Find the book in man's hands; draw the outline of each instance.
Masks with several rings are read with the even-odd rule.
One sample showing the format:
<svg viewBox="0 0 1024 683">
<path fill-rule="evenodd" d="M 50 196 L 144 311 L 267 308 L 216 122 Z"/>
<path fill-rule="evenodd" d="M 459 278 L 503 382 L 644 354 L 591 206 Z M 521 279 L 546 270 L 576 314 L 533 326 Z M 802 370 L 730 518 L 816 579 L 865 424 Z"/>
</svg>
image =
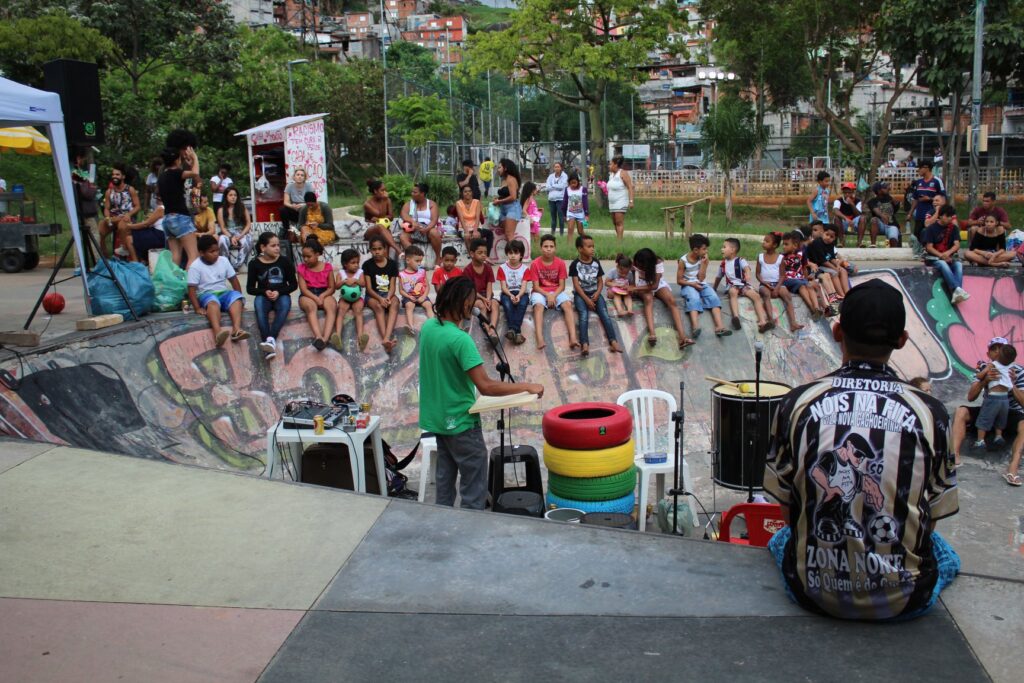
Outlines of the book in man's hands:
<svg viewBox="0 0 1024 683">
<path fill-rule="evenodd" d="M 503 396 L 480 396 L 469 410 L 469 414 L 475 414 L 513 408 L 523 406 L 538 400 L 538 395 L 527 392 Z"/>
</svg>

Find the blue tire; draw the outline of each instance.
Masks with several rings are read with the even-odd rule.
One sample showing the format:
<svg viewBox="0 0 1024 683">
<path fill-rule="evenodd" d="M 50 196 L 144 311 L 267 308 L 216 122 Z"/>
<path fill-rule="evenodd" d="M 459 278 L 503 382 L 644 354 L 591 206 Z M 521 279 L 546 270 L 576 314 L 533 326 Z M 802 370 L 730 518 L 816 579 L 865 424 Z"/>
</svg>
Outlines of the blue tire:
<svg viewBox="0 0 1024 683">
<path fill-rule="evenodd" d="M 632 492 L 620 498 L 604 501 L 580 501 L 563 498 L 549 492 L 546 497 L 549 504 L 561 508 L 573 508 L 587 513 L 592 512 L 606 512 L 632 514 L 635 504 L 635 494 Z"/>
</svg>

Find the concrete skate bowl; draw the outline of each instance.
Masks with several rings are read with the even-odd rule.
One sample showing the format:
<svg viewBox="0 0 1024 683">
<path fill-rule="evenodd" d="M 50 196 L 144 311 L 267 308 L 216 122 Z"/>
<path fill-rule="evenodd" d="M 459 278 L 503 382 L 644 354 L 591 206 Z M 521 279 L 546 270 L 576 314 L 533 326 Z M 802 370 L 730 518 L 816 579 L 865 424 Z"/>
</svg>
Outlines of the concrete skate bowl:
<svg viewBox="0 0 1024 683">
<path fill-rule="evenodd" d="M 347 393 L 371 403 L 373 412 L 383 416 L 384 436 L 401 453 L 418 439 L 417 338 L 399 331 L 400 345 L 390 357 L 377 348 L 361 354 L 355 348 L 351 323 L 346 328 L 344 352 L 314 350 L 306 321 L 296 316 L 282 334 L 283 350 L 270 364 L 264 361 L 254 339 L 215 350 L 208 328 L 198 317 L 166 313 L 91 334 L 68 336 L 49 346 L 17 357 L 4 351 L 0 365 L 22 381 L 17 391 L 0 387 L 0 432 L 17 437 L 257 474 L 262 471 L 267 429 L 276 423 L 286 402 L 299 399 L 329 400 L 335 393 Z M 745 380 L 753 376 L 753 344 L 757 337 L 753 309 L 742 302 L 743 329 L 729 337 L 715 338 L 709 318 L 702 317 L 703 334 L 697 344 L 680 352 L 666 309 L 657 303 L 658 346 L 649 349 L 642 315 L 616 321 L 626 354 L 609 353 L 601 327 L 591 318 L 591 353 L 588 359 L 568 350 L 566 329 L 559 312 L 546 313 L 547 348 L 537 352 L 531 338 L 525 345 L 507 350 L 517 380 L 543 383 L 547 389 L 543 401 L 513 415 L 516 441 L 540 446 L 540 420 L 545 409 L 572 401 L 611 400 L 630 388 L 660 388 L 676 395 L 685 381 L 686 436 L 691 448 L 703 449 L 710 434 L 709 375 Z M 862 278 L 883 278 L 905 292 L 910 343 L 894 355 L 893 364 L 902 377 L 930 377 L 939 397 L 951 404 L 964 395 L 970 370 L 984 356 L 987 340 L 996 335 L 1011 338 L 1024 356 L 1024 299 L 1020 274 L 970 269 L 964 285 L 972 298 L 954 310 L 938 281 L 924 268 L 867 271 Z M 802 304 L 796 306 L 806 329 L 794 335 L 785 323 L 765 336 L 763 379 L 796 385 L 833 370 L 841 359 L 828 322 L 810 323 Z M 255 337 L 255 323 L 247 312 L 246 322 Z M 489 352 L 483 354 L 489 370 L 493 365 Z M 475 330 L 482 353 L 487 344 Z M 776 314 L 785 319 L 780 303 Z"/>
</svg>

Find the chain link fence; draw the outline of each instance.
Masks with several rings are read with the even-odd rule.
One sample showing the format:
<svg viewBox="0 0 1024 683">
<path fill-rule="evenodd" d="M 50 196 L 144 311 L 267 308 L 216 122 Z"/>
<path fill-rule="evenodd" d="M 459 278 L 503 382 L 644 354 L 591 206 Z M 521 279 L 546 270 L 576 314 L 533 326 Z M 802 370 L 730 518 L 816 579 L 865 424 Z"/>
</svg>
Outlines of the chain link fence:
<svg viewBox="0 0 1024 683">
<path fill-rule="evenodd" d="M 416 148 L 407 145 L 401 135 L 394 130 L 394 122 L 388 118 L 387 172 L 416 176 L 432 174 L 449 175 L 460 171 L 462 159 L 472 159 L 478 166 L 487 156 L 496 161 L 501 158 L 516 159 L 519 140 L 519 127 L 514 119 L 500 115 L 488 108 L 477 106 L 455 97 L 449 98 L 447 90 L 438 91 L 409 81 L 394 72 L 386 74 L 387 103 L 412 95 L 438 95 L 449 109 L 455 124 L 450 139 L 433 141 L 424 147 Z"/>
</svg>

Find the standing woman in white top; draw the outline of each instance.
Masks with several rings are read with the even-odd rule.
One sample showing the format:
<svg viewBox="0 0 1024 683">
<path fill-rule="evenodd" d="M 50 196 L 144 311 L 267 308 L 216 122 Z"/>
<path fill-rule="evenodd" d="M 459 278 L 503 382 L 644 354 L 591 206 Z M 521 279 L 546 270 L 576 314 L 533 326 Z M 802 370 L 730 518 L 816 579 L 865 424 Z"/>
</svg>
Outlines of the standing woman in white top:
<svg viewBox="0 0 1024 683">
<path fill-rule="evenodd" d="M 555 234 L 556 226 L 559 230 L 559 235 L 564 235 L 566 226 L 566 217 L 562 211 L 562 207 L 565 201 L 565 194 L 568 183 L 568 176 L 564 171 L 561 163 L 555 162 L 552 167 L 552 173 L 548 176 L 545 184 L 547 190 L 551 224 L 551 234 Z"/>
<path fill-rule="evenodd" d="M 623 238 L 624 230 L 624 219 L 626 211 L 633 207 L 633 185 L 630 175 L 622 167 L 624 160 L 622 156 L 615 156 L 609 162 L 609 178 L 607 182 L 608 206 L 618 241 Z"/>
<path fill-rule="evenodd" d="M 771 302 L 772 297 L 781 299 L 784 303 L 791 330 L 795 332 L 805 327 L 797 323 L 791 293 L 783 284 L 784 280 L 781 268 L 782 264 L 782 255 L 777 251 L 781 243 L 783 235 L 779 232 L 768 232 L 762 241 L 763 253 L 758 255 L 755 276 L 759 283 L 759 292 L 765 305 L 769 322 L 773 328 L 777 325 L 777 318 L 774 313 L 775 309 Z"/>
</svg>

